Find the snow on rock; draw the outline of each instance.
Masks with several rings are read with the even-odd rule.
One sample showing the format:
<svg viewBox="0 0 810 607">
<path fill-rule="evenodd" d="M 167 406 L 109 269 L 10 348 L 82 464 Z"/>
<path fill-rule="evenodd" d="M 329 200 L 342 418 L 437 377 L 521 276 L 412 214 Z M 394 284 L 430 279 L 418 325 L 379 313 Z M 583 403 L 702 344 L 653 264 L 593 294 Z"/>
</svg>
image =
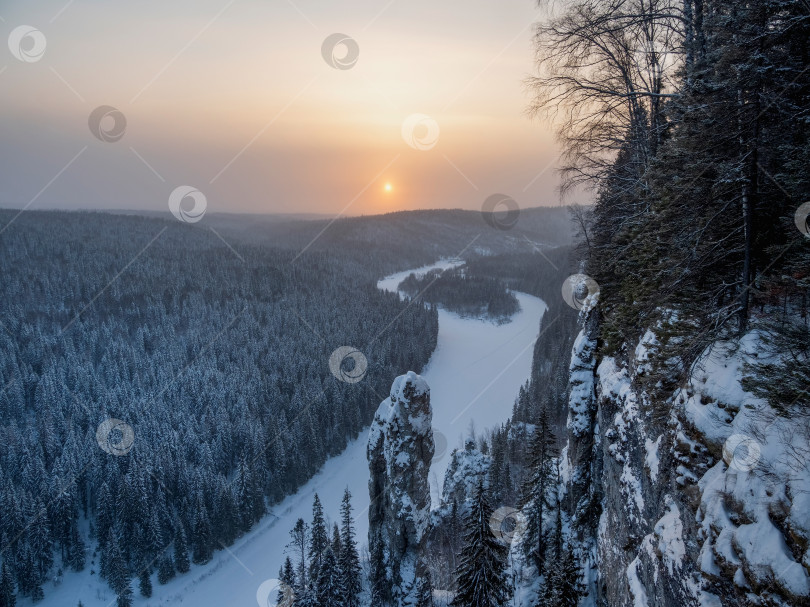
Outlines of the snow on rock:
<svg viewBox="0 0 810 607">
<path fill-rule="evenodd" d="M 633 599 L 633 607 L 648 607 L 647 593 L 642 583 L 639 578 L 638 571 L 639 563 L 640 565 L 639 557 L 636 557 L 630 564 L 627 569 L 627 579 Z"/>
<path fill-rule="evenodd" d="M 715 453 L 716 461 L 699 479 L 700 501 L 696 519 L 700 523 L 703 542 L 701 553 L 701 570 L 712 580 L 725 580 L 740 593 L 752 592 L 791 598 L 810 597 L 810 562 L 798 554 L 810 544 L 810 468 L 805 458 L 797 458 L 795 454 L 806 448 L 806 436 L 796 429 L 795 421 L 777 415 L 767 403 L 744 390 L 742 384 L 746 364 L 762 351 L 757 334 L 752 331 L 737 342 L 719 342 L 708 349 L 701 364 L 692 375 L 688 387 L 678 396 L 687 420 L 697 435 Z"/>
<path fill-rule="evenodd" d="M 652 330 L 647 330 L 636 347 L 635 352 L 636 373 L 640 375 L 651 370 L 651 366 L 652 359 L 657 353 L 657 349 L 660 344 L 656 334 Z"/>
<path fill-rule="evenodd" d="M 666 565 L 670 575 L 674 575 L 676 569 L 681 569 L 686 550 L 683 538 L 683 527 L 680 517 L 680 511 L 671 497 L 667 496 L 666 500 L 668 511 L 655 525 L 654 530 L 657 541 L 657 550 Z"/>
<path fill-rule="evenodd" d="M 460 506 L 466 503 L 472 497 L 480 479 L 487 485 L 488 481 L 488 474 L 492 457 L 484 454 L 477 449 L 472 441 L 468 441 L 463 449 L 453 451 L 450 464 L 445 475 L 442 496 L 442 506 L 450 506 L 454 501 Z"/>
<path fill-rule="evenodd" d="M 571 504 L 573 517 L 570 527 L 572 541 L 579 546 L 578 555 L 582 568 L 582 586 L 586 593 L 581 602 L 582 607 L 593 607 L 598 593 L 598 563 L 599 559 L 596 520 L 584 521 L 584 513 L 598 507 L 597 470 L 594 466 L 594 452 L 601 448 L 597 415 L 596 384 L 595 370 L 596 366 L 596 349 L 598 329 L 594 322 L 586 321 L 573 342 L 569 367 L 569 390 L 567 428 L 568 441 L 560 453 L 559 477 L 568 494 L 557 497 L 565 503 Z"/>
<path fill-rule="evenodd" d="M 650 440 L 649 438 L 645 439 L 645 451 L 646 449 L 645 463 L 651 479 L 654 483 L 657 479 L 660 461 L 658 452 L 663 435 L 661 435 L 654 441 Z"/>
<path fill-rule="evenodd" d="M 628 426 L 639 419 L 636 392 L 632 389 L 631 379 L 626 368 L 618 366 L 613 357 L 606 357 L 598 367 L 597 372 L 599 379 L 600 394 L 604 397 L 610 398 L 619 405 L 619 410 L 614 417 L 613 422 L 620 443 L 626 443 L 628 436 L 627 432 Z"/>
<path fill-rule="evenodd" d="M 622 482 L 622 490 L 630 501 L 636 506 L 636 511 L 630 514 L 637 519 L 639 514 L 644 512 L 644 501 L 641 484 L 638 478 L 634 475 L 632 469 L 625 460 L 623 467 L 622 473 L 620 478 Z"/>
<path fill-rule="evenodd" d="M 599 598 L 604 604 L 640 607 L 663 605 L 696 605 L 703 588 L 690 556 L 689 533 L 694 533 L 696 526 L 688 507 L 689 493 L 671 493 L 675 474 L 693 477 L 693 472 L 684 466 L 672 446 L 679 426 L 660 414 L 669 407 L 661 402 L 660 384 L 652 391 L 647 377 L 652 369 L 661 369 L 659 337 L 655 331 L 646 331 L 637 344 L 628 346 L 615 356 L 602 358 L 596 369 L 597 417 L 592 432 L 597 433 L 595 462 L 592 467 L 599 473 L 597 490 L 602 492 L 602 510 L 596 535 L 598 539 Z M 700 545 L 692 542 L 692 557 L 697 555 Z M 693 484 L 688 491 L 695 492 Z"/>
<path fill-rule="evenodd" d="M 580 436 L 590 428 L 591 417 L 594 403 L 594 370 L 595 364 L 594 355 L 596 344 L 595 339 L 589 338 L 584 328 L 578 335 L 574 342 L 569 370 L 569 383 L 570 387 L 568 428 L 576 436 Z"/>
<path fill-rule="evenodd" d="M 683 380 L 675 371 L 666 382 L 651 383 L 649 376 L 652 369 L 680 369 L 666 359 L 657 331 L 646 331 L 637 344 L 625 344 L 614 357 L 604 357 L 595 371 L 596 422 L 576 424 L 579 398 L 572 398 L 569 417 L 569 453 L 587 453 L 588 442 L 575 434 L 581 428 L 594 435 L 594 461 L 583 461 L 576 470 L 595 470 L 594 483 L 602 495 L 602 511 L 594 537 L 598 538 L 599 596 L 607 604 L 640 606 L 674 604 L 709 606 L 746 604 L 767 605 L 810 604 L 810 458 L 806 458 L 808 435 L 807 425 L 780 414 L 743 387 L 751 363 L 768 355 L 755 331 L 740 339 L 713 343 Z M 572 360 L 572 397 L 587 379 L 583 362 L 589 362 L 581 333 Z"/>
<path fill-rule="evenodd" d="M 642 429 L 638 406 L 638 397 L 632 386 L 631 379 L 626 368 L 618 366 L 613 358 L 609 357 L 604 359 L 597 369 L 597 375 L 599 379 L 600 392 L 603 398 L 610 398 L 619 408 L 613 418 L 613 428 L 609 429 L 607 437 L 619 439 L 608 447 L 608 452 L 612 454 L 617 462 L 622 463 L 622 471 L 619 478 L 622 492 L 628 502 L 636 507 L 629 514 L 639 523 L 645 506 L 642 485 L 624 453 L 624 447 L 630 437 L 631 427 L 637 426 Z"/>
<path fill-rule="evenodd" d="M 387 588 L 383 591 L 396 601 L 405 602 L 414 594 L 419 565 L 419 558 L 424 546 L 425 533 L 429 525 L 431 500 L 428 477 L 434 452 L 430 390 L 425 380 L 414 372 L 409 372 L 393 381 L 389 397 L 380 404 L 369 432 L 367 455 L 370 470 L 369 547 L 372 557 L 378 550 L 381 554 Z"/>
<path fill-rule="evenodd" d="M 766 518 L 751 524 L 742 525 L 734 531 L 733 542 L 743 559 L 743 573 L 746 569 L 754 579 L 761 583 L 772 579 L 793 596 L 807 596 L 810 591 L 807 574 L 803 567 L 794 561 L 783 536 L 770 520 Z"/>
</svg>

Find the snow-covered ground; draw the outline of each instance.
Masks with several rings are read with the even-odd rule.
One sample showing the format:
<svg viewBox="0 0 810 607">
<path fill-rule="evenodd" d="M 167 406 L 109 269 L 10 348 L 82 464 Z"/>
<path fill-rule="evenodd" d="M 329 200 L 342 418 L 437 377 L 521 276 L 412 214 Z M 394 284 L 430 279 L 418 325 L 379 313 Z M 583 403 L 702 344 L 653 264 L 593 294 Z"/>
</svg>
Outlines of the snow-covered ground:
<svg viewBox="0 0 810 607">
<path fill-rule="evenodd" d="M 458 446 L 473 422 L 478 432 L 508 419 L 520 387 L 529 377 L 533 351 L 545 305 L 540 299 L 516 292 L 522 310 L 503 326 L 477 319 L 465 319 L 440 309 L 438 345 L 422 375 L 430 384 L 436 454 L 431 470 L 432 496 L 435 504 L 452 448 Z M 153 575 L 154 596 L 146 600 L 137 593 L 137 580 L 133 580 L 134 606 L 143 607 L 183 604 L 200 607 L 266 607 L 256 596 L 263 582 L 276 577 L 285 557 L 284 550 L 289 540 L 289 532 L 298 518 L 310 519 L 313 495 L 318 492 L 330 522 L 337 516 L 344 489 L 348 487 L 352 494 L 358 542 L 365 545 L 368 530 L 367 509 L 369 504 L 366 448 L 368 428 L 343 453 L 326 462 L 321 471 L 297 492 L 278 505 L 248 534 L 229 547 L 217 552 L 211 562 L 203 566 L 192 566 L 192 571 L 160 586 Z M 104 581 L 88 572 L 99 565 L 96 558 L 94 566 L 89 564 L 81 574 L 67 574 L 58 587 L 47 583 L 44 588 L 45 598 L 37 607 L 75 607 L 80 599 L 85 607 L 112 607 L 115 597 Z M 423 273 L 435 267 L 448 268 L 459 262 L 443 261 L 434 265 L 393 275 L 380 281 L 378 287 L 392 292 L 410 272 Z"/>
</svg>

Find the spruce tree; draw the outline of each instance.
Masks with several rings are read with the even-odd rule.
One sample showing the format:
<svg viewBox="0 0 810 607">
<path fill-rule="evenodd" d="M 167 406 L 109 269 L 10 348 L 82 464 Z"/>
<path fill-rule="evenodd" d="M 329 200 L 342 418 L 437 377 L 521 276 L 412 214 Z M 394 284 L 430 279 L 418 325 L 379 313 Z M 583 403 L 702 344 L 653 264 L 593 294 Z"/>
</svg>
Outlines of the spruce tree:
<svg viewBox="0 0 810 607">
<path fill-rule="evenodd" d="M 66 562 L 74 571 L 78 572 L 83 570 L 85 565 L 85 544 L 80 535 L 78 530 L 78 526 L 74 523 L 71 529 L 71 538 L 70 547 L 67 555 Z"/>
<path fill-rule="evenodd" d="M 194 564 L 203 564 L 208 562 L 212 557 L 213 550 L 212 543 L 212 534 L 210 521 L 202 499 L 202 495 L 200 493 L 196 506 L 193 541 L 193 551 L 192 560 Z"/>
<path fill-rule="evenodd" d="M 119 543 L 118 534 L 111 530 L 110 537 L 108 540 L 106 548 L 108 551 L 107 563 L 108 573 L 108 580 L 113 591 L 117 596 L 117 607 L 130 607 L 132 603 L 132 597 L 133 595 L 130 582 L 131 581 L 129 569 Z"/>
<path fill-rule="evenodd" d="M 139 589 L 140 593 L 143 597 L 150 598 L 152 595 L 153 590 L 150 573 L 148 569 L 144 569 L 141 573 L 139 577 Z"/>
<path fill-rule="evenodd" d="M 289 556 L 287 556 L 281 570 L 279 580 L 291 586 L 295 586 L 295 574 L 293 565 L 291 560 Z"/>
<path fill-rule="evenodd" d="M 322 607 L 318 601 L 315 591 L 311 588 L 308 587 L 300 589 L 295 592 L 294 607 Z"/>
<path fill-rule="evenodd" d="M 255 522 L 259 520 L 264 513 L 264 503 L 263 498 L 254 474 L 244 455 L 243 455 L 238 466 L 236 489 L 238 509 L 240 521 L 239 522 L 240 529 L 245 532 L 249 530 Z"/>
<path fill-rule="evenodd" d="M 507 548 L 495 538 L 490 525 L 490 521 L 493 511 L 483 485 L 483 479 L 479 479 L 469 513 L 465 519 L 464 542 L 457 579 L 458 590 L 451 604 L 454 607 L 500 607 L 507 601 L 509 594 L 505 572 L 506 561 L 508 553 Z"/>
<path fill-rule="evenodd" d="M 96 506 L 95 510 L 96 514 L 95 526 L 100 545 L 107 541 L 108 534 L 114 523 L 115 519 L 115 507 L 110 488 L 106 480 L 99 489 L 96 499 Z"/>
<path fill-rule="evenodd" d="M 386 605 L 390 597 L 390 585 L 386 576 L 386 571 L 385 560 L 382 548 L 381 542 L 375 542 L 370 551 L 370 577 L 369 582 L 370 586 L 371 602 L 372 605 Z"/>
<path fill-rule="evenodd" d="M 2 567 L 0 570 L 0 607 L 15 607 L 16 603 L 15 584 L 7 562 L 4 561 Z"/>
<path fill-rule="evenodd" d="M 317 602 L 322 607 L 339 607 L 342 603 L 341 584 L 340 573 L 336 559 L 331 547 L 327 547 L 322 556 L 320 569 L 315 586 Z"/>
<path fill-rule="evenodd" d="M 526 512 L 527 522 L 523 546 L 526 556 L 532 558 L 540 575 L 544 573 L 546 542 L 544 530 L 544 520 L 551 507 L 547 494 L 556 477 L 554 468 L 555 438 L 549 422 L 547 410 L 542 407 L 532 439 L 530 466 L 528 477 L 524 485 L 522 503 Z"/>
<path fill-rule="evenodd" d="M 562 515 L 562 507 L 558 504 L 552 543 L 550 549 L 551 563 L 546 572 L 537 607 L 577 607 L 579 599 L 584 593 L 581 583 L 581 572 L 571 545 L 566 549 L 563 532 Z"/>
<path fill-rule="evenodd" d="M 289 546 L 294 550 L 298 564 L 297 578 L 295 587 L 296 595 L 303 600 L 304 591 L 308 589 L 307 562 L 307 550 L 309 534 L 309 530 L 308 526 L 302 518 L 299 518 L 294 527 L 290 532 L 291 540 Z"/>
<path fill-rule="evenodd" d="M 181 573 L 185 573 L 189 571 L 190 567 L 187 544 L 185 533 L 182 525 L 179 525 L 175 535 L 174 550 L 174 561 L 177 572 Z"/>
<path fill-rule="evenodd" d="M 310 579 L 315 580 L 321 567 L 322 556 L 329 545 L 329 539 L 322 505 L 317 492 L 314 497 L 313 506 L 313 518 L 311 526 L 309 550 L 310 550 Z"/>
<path fill-rule="evenodd" d="M 358 607 L 359 603 L 358 596 L 362 590 L 360 561 L 355 540 L 355 533 L 352 515 L 351 494 L 347 487 L 343 496 L 340 510 L 341 518 L 341 550 L 339 562 L 342 580 L 342 591 L 345 607 Z"/>
<path fill-rule="evenodd" d="M 162 585 L 168 583 L 175 575 L 175 571 L 174 564 L 171 557 L 168 555 L 163 555 L 158 562 L 158 572 L 157 576 L 158 582 Z"/>
<path fill-rule="evenodd" d="M 294 594 L 292 590 L 295 586 L 296 582 L 294 568 L 291 559 L 287 556 L 284 563 L 279 572 L 279 579 L 280 585 L 277 602 L 281 606 L 285 601 L 289 602 L 290 597 Z"/>
<path fill-rule="evenodd" d="M 53 540 L 51 535 L 50 524 L 47 508 L 41 500 L 37 500 L 34 512 L 36 513 L 27 531 L 27 534 L 35 561 L 40 584 L 45 581 L 48 571 L 53 563 Z"/>
<path fill-rule="evenodd" d="M 333 552 L 338 560 L 339 562 L 342 549 L 342 543 L 339 528 L 336 522 L 333 525 L 332 538 L 330 546 L 331 546 Z"/>
<path fill-rule="evenodd" d="M 544 607 L 577 607 L 580 598 L 583 594 L 583 589 L 581 585 L 581 571 L 571 546 L 569 546 L 563 553 L 560 559 L 555 560 L 548 573 L 549 580 L 547 585 L 549 589 Z"/>
</svg>

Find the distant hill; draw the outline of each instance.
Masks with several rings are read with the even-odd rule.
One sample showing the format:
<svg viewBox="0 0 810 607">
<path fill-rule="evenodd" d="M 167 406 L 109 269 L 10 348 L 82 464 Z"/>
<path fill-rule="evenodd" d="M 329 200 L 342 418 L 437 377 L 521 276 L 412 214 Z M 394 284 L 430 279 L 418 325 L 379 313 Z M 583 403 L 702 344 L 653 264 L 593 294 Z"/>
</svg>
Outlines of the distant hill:
<svg viewBox="0 0 810 607">
<path fill-rule="evenodd" d="M 509 230 L 496 229 L 487 223 L 480 212 L 456 209 L 404 211 L 379 215 L 345 218 L 334 220 L 285 221 L 277 217 L 248 216 L 210 216 L 200 223 L 237 237 L 281 247 L 312 251 L 351 248 L 383 255 L 389 253 L 409 258 L 418 257 L 433 259 L 461 254 L 465 257 L 531 250 L 535 247 L 556 247 L 570 244 L 573 239 L 573 228 L 566 209 L 562 207 L 536 207 L 522 210 L 515 225 Z"/>
<path fill-rule="evenodd" d="M 353 262 L 368 269 L 370 263 L 381 272 L 392 272 L 432 262 L 440 258 L 461 256 L 466 259 L 475 257 L 530 252 L 538 248 L 554 248 L 571 244 L 573 240 L 573 226 L 566 207 L 537 207 L 522 210 L 512 229 L 499 229 L 488 224 L 480 212 L 457 209 L 403 211 L 377 215 L 340 218 L 306 215 L 206 214 L 200 222 L 185 227 L 206 231 L 215 230 L 218 236 L 233 247 L 269 247 L 307 254 L 338 253 L 345 262 Z M 37 218 L 67 217 L 84 214 L 90 219 L 117 215 L 122 222 L 141 220 L 154 221 L 173 226 L 180 225 L 168 212 L 40 211 L 26 211 L 18 221 L 25 219 L 36 223 Z M 17 210 L 0 211 L 0 216 L 15 217 Z M 216 246 L 226 246 L 215 238 Z"/>
</svg>

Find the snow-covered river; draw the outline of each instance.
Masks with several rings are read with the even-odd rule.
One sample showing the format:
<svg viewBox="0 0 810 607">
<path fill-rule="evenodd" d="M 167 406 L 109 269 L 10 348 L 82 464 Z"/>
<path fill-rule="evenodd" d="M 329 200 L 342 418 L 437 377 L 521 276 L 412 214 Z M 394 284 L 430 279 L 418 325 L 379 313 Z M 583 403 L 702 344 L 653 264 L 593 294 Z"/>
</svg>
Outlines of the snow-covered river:
<svg viewBox="0 0 810 607">
<path fill-rule="evenodd" d="M 505 421 L 509 416 L 520 387 L 529 377 L 534 344 L 539 332 L 539 323 L 547 307 L 539 298 L 516 292 L 522 310 L 503 326 L 476 319 L 466 319 L 440 308 L 437 347 L 422 374 L 430 385 L 437 453 L 431 472 L 432 493 L 435 505 L 452 448 L 460 445 L 472 422 L 479 432 Z M 366 428 L 341 454 L 327 461 L 319 473 L 297 492 L 272 509 L 254 530 L 226 549 L 217 552 L 211 562 L 173 580 L 164 586 L 154 583 L 154 597 L 145 600 L 135 589 L 134 605 L 141 607 L 182 604 L 197 607 L 257 607 L 257 590 L 265 580 L 276 577 L 285 557 L 284 549 L 289 541 L 289 531 L 299 517 L 310 520 L 313 495 L 318 492 L 330 521 L 337 517 L 344 488 L 352 492 L 358 541 L 365 544 L 368 529 L 367 510 L 369 503 L 366 452 L 367 432 Z M 80 598 L 85 607 L 110 607 L 116 599 L 105 583 L 96 576 L 89 576 L 90 564 L 80 575 L 69 574 L 58 588 L 46 584 L 45 598 L 37 607 L 74 607 Z M 454 262 L 442 261 L 434 265 L 399 273 L 378 281 L 379 289 L 395 291 L 399 283 L 411 272 L 422 273 L 438 267 L 449 268 Z M 442 455 L 442 437 L 448 441 Z"/>
</svg>

